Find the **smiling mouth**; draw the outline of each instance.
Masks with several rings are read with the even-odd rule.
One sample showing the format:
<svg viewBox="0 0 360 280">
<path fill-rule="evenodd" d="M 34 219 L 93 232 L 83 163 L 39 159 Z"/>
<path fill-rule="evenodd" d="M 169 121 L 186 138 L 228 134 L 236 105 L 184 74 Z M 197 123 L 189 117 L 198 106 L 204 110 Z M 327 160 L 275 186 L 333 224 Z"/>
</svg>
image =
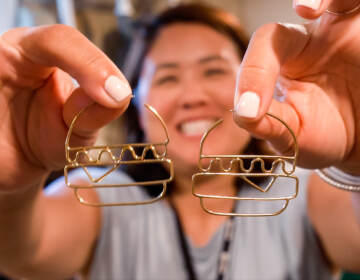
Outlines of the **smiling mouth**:
<svg viewBox="0 0 360 280">
<path fill-rule="evenodd" d="M 201 136 L 213 125 L 216 120 L 212 119 L 200 119 L 198 120 L 190 121 L 182 123 L 179 127 L 179 129 L 181 133 L 186 135 L 187 136 Z"/>
</svg>

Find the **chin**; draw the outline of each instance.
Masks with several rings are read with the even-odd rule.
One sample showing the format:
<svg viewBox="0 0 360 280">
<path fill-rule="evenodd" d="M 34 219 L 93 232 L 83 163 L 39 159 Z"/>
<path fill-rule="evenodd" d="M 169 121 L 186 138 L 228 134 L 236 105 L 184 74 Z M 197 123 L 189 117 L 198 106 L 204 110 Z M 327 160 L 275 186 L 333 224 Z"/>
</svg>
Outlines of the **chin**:
<svg viewBox="0 0 360 280">
<path fill-rule="evenodd" d="M 169 158 L 173 161 L 175 170 L 178 170 L 179 173 L 188 173 L 190 172 L 195 173 L 199 171 L 198 164 L 199 159 L 198 155 L 198 151 L 195 152 L 197 153 L 190 155 L 192 154 L 184 154 L 178 155 L 180 154 L 174 155 L 175 154 L 171 155 L 169 152 L 168 158 Z"/>
<path fill-rule="evenodd" d="M 179 177 L 187 180 L 191 180 L 192 179 L 192 175 L 200 172 L 197 163 L 194 165 L 184 165 L 178 164 L 177 167 L 174 164 L 175 170 L 175 177 L 179 178 Z"/>
</svg>

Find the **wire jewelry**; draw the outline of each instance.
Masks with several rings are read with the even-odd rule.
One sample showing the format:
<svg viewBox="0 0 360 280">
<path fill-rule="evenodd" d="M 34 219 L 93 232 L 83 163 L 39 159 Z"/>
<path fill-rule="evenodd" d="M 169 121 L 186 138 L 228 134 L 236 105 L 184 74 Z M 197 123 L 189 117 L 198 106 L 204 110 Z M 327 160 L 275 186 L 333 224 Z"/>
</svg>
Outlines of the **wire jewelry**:
<svg viewBox="0 0 360 280">
<path fill-rule="evenodd" d="M 65 143 L 65 148 L 66 164 L 64 170 L 65 183 L 67 187 L 72 188 L 77 199 L 80 203 L 89 206 L 99 207 L 108 206 L 115 206 L 138 205 L 154 203 L 164 197 L 167 189 L 167 184 L 174 178 L 174 170 L 172 161 L 166 157 L 167 153 L 167 147 L 169 140 L 167 128 L 164 121 L 155 109 L 147 104 L 143 104 L 160 122 L 164 130 L 166 137 L 165 142 L 153 143 L 138 143 L 113 145 L 91 146 L 70 147 L 70 140 L 74 126 L 78 118 L 86 109 L 81 110 L 73 119 L 69 128 Z M 79 190 L 84 189 L 111 188 L 131 187 L 140 186 L 150 186 L 152 185 L 162 185 L 162 191 L 157 197 L 143 201 L 133 201 L 109 203 L 98 203 L 90 202 L 80 195 Z M 124 164 L 155 164 L 167 164 L 169 172 L 169 177 L 164 179 L 138 182 L 109 184 L 101 183 L 104 178 Z M 88 184 L 70 183 L 69 170 L 77 168 L 82 168 L 89 180 Z M 87 167 L 102 167 L 104 166 L 111 166 L 100 177 L 94 178 Z M 130 155 L 130 159 L 123 159 L 126 153 Z M 163 147 L 163 152 L 157 152 L 159 147 Z M 136 152 L 138 148 L 142 152 Z M 150 154 L 151 158 L 146 157 Z"/>
<path fill-rule="evenodd" d="M 354 13 L 360 9 L 360 2 L 358 5 L 351 9 L 347 11 L 341 12 L 337 12 L 326 9 L 328 10 L 325 10 L 326 14 L 327 13 L 338 16 L 348 15 Z"/>
<path fill-rule="evenodd" d="M 204 155 L 203 152 L 204 143 L 210 133 L 224 121 L 222 120 L 218 121 L 206 131 L 201 140 L 200 145 L 200 153 L 198 165 L 201 172 L 192 175 L 192 191 L 193 195 L 199 198 L 201 206 L 206 213 L 222 216 L 249 217 L 255 217 L 274 216 L 283 212 L 287 207 L 290 200 L 296 198 L 298 191 L 298 178 L 294 175 L 298 153 L 298 144 L 294 133 L 290 127 L 282 120 L 273 114 L 267 113 L 268 116 L 277 120 L 287 128 L 292 137 L 294 145 L 294 156 L 264 155 Z M 197 177 L 208 176 L 215 176 L 231 176 L 239 178 L 244 181 L 247 185 L 252 187 L 261 193 L 267 193 L 274 185 L 275 181 L 279 178 L 285 178 L 294 182 L 295 186 L 293 194 L 276 197 L 249 197 L 227 196 L 204 194 L 199 193 L 195 182 Z M 281 209 L 272 212 L 256 213 L 238 213 L 235 211 L 227 213 L 215 211 L 207 208 L 203 201 L 206 199 L 223 199 L 241 201 L 264 201 L 268 202 L 275 201 L 284 201 Z M 265 177 L 271 180 L 266 184 L 265 188 L 258 185 L 249 179 L 252 177 Z M 254 167 L 257 162 L 261 167 L 261 172 L 254 172 Z M 271 168 L 266 170 L 265 160 L 271 161 Z M 292 161 L 291 168 L 288 170 L 284 161 Z M 250 167 L 246 168 L 244 164 L 244 160 L 250 160 Z M 202 161 L 207 159 L 208 163 L 204 168 Z M 214 169 L 215 164 L 220 167 L 220 172 Z M 226 168 L 224 160 L 230 161 Z"/>
</svg>

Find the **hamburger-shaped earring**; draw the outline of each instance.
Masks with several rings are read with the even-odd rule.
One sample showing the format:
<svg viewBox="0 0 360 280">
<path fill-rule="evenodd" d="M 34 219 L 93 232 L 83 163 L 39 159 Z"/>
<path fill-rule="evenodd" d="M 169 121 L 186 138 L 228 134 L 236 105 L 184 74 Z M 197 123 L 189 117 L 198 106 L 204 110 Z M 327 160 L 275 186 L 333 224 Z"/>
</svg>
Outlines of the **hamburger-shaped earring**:
<svg viewBox="0 0 360 280">
<path fill-rule="evenodd" d="M 147 104 L 143 104 L 162 125 L 166 138 L 163 142 L 155 143 L 137 143 L 110 145 L 70 147 L 70 141 L 72 132 L 77 120 L 86 108 L 79 112 L 73 119 L 69 128 L 65 143 L 66 164 L 64 170 L 65 183 L 69 188 L 73 189 L 76 197 L 80 203 L 89 206 L 99 207 L 108 206 L 116 206 L 139 205 L 154 203 L 164 197 L 167 189 L 167 184 L 173 179 L 174 173 L 173 164 L 171 160 L 166 158 L 167 152 L 167 146 L 169 142 L 168 132 L 164 121 L 154 108 Z M 145 200 L 101 202 L 97 202 L 87 201 L 85 197 L 81 195 L 81 190 L 92 189 L 105 189 L 115 188 L 138 187 L 141 186 L 147 187 L 158 186 L 162 187 L 160 194 L 156 197 Z M 141 165 L 139 164 L 150 165 L 156 164 L 165 165 L 169 173 L 168 178 L 163 178 L 147 181 L 134 182 L 129 180 L 125 182 L 117 182 L 108 178 L 115 171 L 123 165 Z M 69 171 L 73 169 L 80 169 L 84 176 L 82 181 L 72 181 Z M 103 171 L 99 171 L 100 167 L 104 167 Z"/>
<path fill-rule="evenodd" d="M 223 216 L 248 217 L 255 217 L 274 216 L 283 212 L 289 204 L 290 200 L 294 199 L 298 193 L 298 178 L 294 175 L 298 151 L 297 141 L 294 133 L 288 125 L 281 119 L 267 112 L 268 116 L 275 119 L 287 128 L 293 140 L 294 151 L 292 156 L 268 155 L 218 155 L 204 154 L 204 145 L 208 137 L 224 120 L 219 120 L 210 127 L 204 134 L 200 143 L 199 172 L 192 176 L 192 191 L 193 195 L 199 198 L 201 206 L 207 213 Z M 221 194 L 221 188 L 217 194 L 205 193 L 204 189 L 199 193 L 199 181 L 206 182 L 206 178 L 211 176 L 231 176 L 238 187 L 236 195 L 226 194 Z M 236 205 L 231 211 L 221 211 L 215 209 L 211 209 L 211 200 L 231 200 L 237 201 Z"/>
</svg>

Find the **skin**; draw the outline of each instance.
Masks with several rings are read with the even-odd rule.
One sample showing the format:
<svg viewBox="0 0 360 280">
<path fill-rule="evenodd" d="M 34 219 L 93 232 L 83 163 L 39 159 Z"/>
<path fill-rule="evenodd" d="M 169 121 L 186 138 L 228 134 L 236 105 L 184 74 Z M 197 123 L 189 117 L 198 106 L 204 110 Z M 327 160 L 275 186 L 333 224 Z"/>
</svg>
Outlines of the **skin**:
<svg viewBox="0 0 360 280">
<path fill-rule="evenodd" d="M 73 143 L 80 145 L 92 143 L 96 138 L 96 130 L 123 112 L 128 104 L 129 98 L 121 102 L 117 102 L 106 94 L 104 84 L 107 77 L 114 75 L 126 82 L 119 70 L 105 55 L 77 31 L 67 26 L 56 25 L 31 29 L 23 28 L 11 30 L 0 37 L 0 62 L 4 66 L 0 72 L 0 129 L 2 137 L 0 147 L 2 153 L 0 183 L 0 217 L 1 229 L 0 270 L 17 278 L 31 278 L 42 279 L 57 278 L 64 279 L 84 268 L 91 252 L 99 227 L 99 213 L 95 209 L 80 207 L 68 190 L 63 189 L 55 190 L 50 196 L 41 192 L 44 182 L 50 171 L 64 167 L 64 143 L 68 125 L 75 113 L 85 106 L 92 104 L 84 117 L 85 121 L 80 120 L 82 129 L 75 129 Z M 81 86 L 75 90 L 69 75 L 77 79 Z M 89 229 L 89 235 L 81 235 L 82 227 Z M 73 228 L 72 232 L 62 230 L 65 228 Z M 72 211 L 79 215 L 73 216 Z"/>
<path fill-rule="evenodd" d="M 244 149 L 250 139 L 249 133 L 235 126 L 230 112 L 232 108 L 236 74 L 240 61 L 235 47 L 230 39 L 214 30 L 202 24 L 189 24 L 180 23 L 170 25 L 161 30 L 147 56 L 141 76 L 141 84 L 139 93 L 141 103 L 148 103 L 155 107 L 167 125 L 170 141 L 168 148 L 168 157 L 173 160 L 175 172 L 175 191 L 171 198 L 177 209 L 186 233 L 196 245 L 205 245 L 225 218 L 206 214 L 199 205 L 198 198 L 194 197 L 190 190 L 192 174 L 199 172 L 198 166 L 199 146 L 203 131 L 195 135 L 188 135 L 181 130 L 181 125 L 186 122 L 210 118 L 212 122 L 223 117 L 224 122 L 215 130 L 207 140 L 205 147 L 205 153 L 218 154 L 238 154 Z M 220 191 L 234 195 L 236 190 L 231 180 L 225 175 L 197 181 L 198 192 L 219 193 L 219 185 L 224 186 Z M 158 121 L 146 110 L 142 109 L 140 119 L 147 138 L 151 142 L 159 141 L 159 135 L 163 135 L 162 129 Z M 213 209 L 225 209 L 229 211 L 232 207 L 233 201 L 213 200 L 208 205 Z"/>
<path fill-rule="evenodd" d="M 242 63 L 239 75 L 239 95 L 235 96 L 235 107 L 243 91 L 255 91 L 260 97 L 260 106 L 258 114 L 255 118 L 245 118 L 234 113 L 234 119 L 241 127 L 245 128 L 252 134 L 267 140 L 281 153 L 287 153 L 291 146 L 289 139 L 280 126 L 264 114 L 269 111 L 285 120 L 296 133 L 300 152 L 298 164 L 308 168 L 320 168 L 333 165 L 353 175 L 360 175 L 360 99 L 358 78 L 360 74 L 359 38 L 355 35 L 358 31 L 357 27 L 360 22 L 360 10 L 348 15 L 332 15 L 324 11 L 328 10 L 341 13 L 350 10 L 360 4 L 358 0 L 339 1 L 335 0 L 322 0 L 317 11 L 304 6 L 296 6 L 294 0 L 294 8 L 301 17 L 315 20 L 297 29 L 283 24 L 268 24 L 260 27 L 252 37 L 250 45 Z M 351 270 L 360 271 L 360 262 L 358 257 L 360 253 L 359 216 L 360 194 L 334 190 L 316 177 L 309 183 L 309 214 L 320 237 L 330 260 L 338 266 Z M 271 98 L 276 87 L 286 96 L 285 103 L 276 102 Z"/>
<path fill-rule="evenodd" d="M 2 159 L 0 165 L 0 270 L 16 278 L 57 279 L 68 278 L 78 272 L 84 272 L 88 267 L 101 223 L 99 209 L 84 207 L 77 203 L 72 193 L 62 186 L 58 186 L 49 193 L 42 193 L 43 182 L 49 172 L 64 165 L 63 146 L 68 125 L 75 113 L 88 104 L 93 104 L 82 125 L 83 129 L 75 131 L 77 136 L 74 142 L 84 145 L 94 141 L 97 129 L 123 112 L 128 104 L 128 99 L 119 103 L 110 98 L 104 90 L 104 81 L 112 74 L 122 79 L 122 74 L 107 58 L 78 32 L 64 25 L 29 29 L 15 29 L 0 36 L 0 63 L 5 66 L 0 69 L 0 123 Z M 255 35 L 242 65 L 240 84 L 240 94 L 244 90 L 254 90 L 262 96 L 260 113 L 254 121 L 235 117 L 236 121 L 251 132 L 271 141 L 274 146 L 288 141 L 263 115 L 269 106 L 271 111 L 289 121 L 299 138 L 300 153 L 305 153 L 302 164 L 311 167 L 320 167 L 326 164 L 335 164 L 345 170 L 358 175 L 359 145 L 359 125 L 355 125 L 359 119 L 358 70 L 359 53 L 358 48 L 358 13 L 349 17 L 339 18 L 326 15 L 319 20 L 325 24 L 308 29 L 310 35 L 305 35 L 283 26 L 268 25 L 259 30 Z M 314 177 L 309 188 L 309 215 L 332 264 L 352 270 L 360 270 L 359 257 L 360 253 L 359 228 L 354 210 L 359 204 L 358 196 L 336 190 Z M 283 105 L 271 103 L 275 77 L 279 73 L 280 65 L 287 75 L 287 82 L 298 90 L 291 92 L 293 102 L 288 101 Z M 198 221 L 203 223 L 204 232 L 212 232 L 220 223 L 196 211 L 191 224 L 185 226 L 186 233 L 194 240 Z M 340 142 L 335 144 L 330 152 L 328 145 L 318 145 L 328 134 L 317 130 L 315 134 L 306 131 L 303 125 L 312 123 L 319 129 L 322 125 L 332 130 Z M 320 11 L 311 11 L 303 7 L 295 8 L 299 14 L 308 18 L 320 16 L 331 3 L 324 0 Z M 330 125 L 310 113 L 319 108 L 320 103 L 323 116 L 332 112 L 334 119 Z M 306 108 L 300 106 L 302 98 L 296 98 L 301 92 L 312 97 L 307 103 L 308 111 L 298 110 L 299 114 L 294 114 L 295 108 Z M 332 9 L 346 10 L 354 1 L 332 1 Z M 189 204 L 188 210 L 192 208 L 189 194 L 180 191 L 176 196 Z M 68 74 L 79 80 L 80 88 L 74 90 Z M 327 69 L 334 69 L 339 75 L 332 76 L 323 83 L 321 77 L 329 77 Z M 184 164 L 190 156 L 182 157 L 173 149 L 172 154 L 179 157 L 179 165 Z M 327 63 L 317 59 L 314 68 L 314 57 L 320 57 L 328 51 Z M 182 183 L 178 177 L 175 185 L 183 186 L 189 183 L 186 178 Z M 307 69 L 315 71 L 315 75 L 299 75 Z M 181 219 L 193 213 L 184 208 Z M 347 69 L 346 81 L 338 70 Z M 304 45 L 314 47 L 304 52 L 299 52 Z M 171 124 L 172 116 L 161 109 Z M 283 42 L 274 49 L 273 40 Z M 314 36 L 309 45 L 303 44 L 308 41 L 307 36 Z M 96 194 L 89 192 L 89 199 L 96 199 Z M 217 110 L 233 108 L 227 104 Z M 347 91 L 338 90 L 344 85 L 348 85 Z M 231 147 L 239 147 L 237 143 L 231 142 Z M 330 42 L 324 40 L 328 34 Z M 63 231 L 69 227 L 72 231 Z M 348 57 L 352 60 L 339 59 Z M 312 137 L 305 137 L 308 132 Z M 185 85 L 199 86 L 191 83 Z"/>
<path fill-rule="evenodd" d="M 302 152 L 299 159 L 299 164 L 308 168 L 319 168 L 334 165 L 350 173 L 360 174 L 360 140 L 357 136 L 360 129 L 360 101 L 358 77 L 360 73 L 359 68 L 360 62 L 358 52 L 359 39 L 354 35 L 358 31 L 352 27 L 360 23 L 360 11 L 347 16 L 338 16 L 323 12 L 328 8 L 333 11 L 346 11 L 356 6 L 360 1 L 324 1 L 317 12 L 301 5 L 295 8 L 300 15 L 309 18 L 319 18 L 306 25 L 301 30 L 281 24 L 267 24 L 257 30 L 252 39 L 240 70 L 239 95 L 235 97 L 235 106 L 242 92 L 249 91 L 257 92 L 261 99 L 259 112 L 256 118 L 243 118 L 236 114 L 233 116 L 236 122 L 253 134 L 268 140 L 281 152 L 286 152 L 289 147 L 289 140 L 280 126 L 264 115 L 268 110 L 286 121 L 296 133 L 299 145 Z M 286 102 L 280 103 L 273 100 L 272 96 L 277 82 L 278 87 L 286 96 Z"/>
<path fill-rule="evenodd" d="M 236 72 L 240 64 L 240 60 L 233 44 L 227 37 L 201 24 L 184 24 L 180 23 L 168 26 L 161 31 L 147 57 L 141 78 L 141 83 L 149 84 L 147 91 L 140 91 L 141 103 L 148 103 L 154 106 L 167 124 L 170 140 L 168 152 L 170 157 L 176 161 L 176 169 L 182 174 L 190 176 L 196 171 L 199 152 L 199 143 L 203 133 L 201 132 L 195 135 L 188 135 L 181 130 L 180 126 L 184 123 L 195 120 L 208 119 L 213 121 L 223 118 L 225 122 L 213 132 L 214 137 L 209 137 L 207 149 L 215 154 L 226 153 L 230 154 L 240 152 L 250 139 L 249 135 L 245 130 L 238 128 L 233 124 L 231 111 L 233 104 Z M 162 133 L 161 128 L 144 107 L 140 106 L 141 123 L 145 131 L 146 136 L 149 141 L 157 141 Z M 221 137 L 233 128 L 233 137 Z M 220 138 L 224 145 L 217 145 Z"/>
</svg>

